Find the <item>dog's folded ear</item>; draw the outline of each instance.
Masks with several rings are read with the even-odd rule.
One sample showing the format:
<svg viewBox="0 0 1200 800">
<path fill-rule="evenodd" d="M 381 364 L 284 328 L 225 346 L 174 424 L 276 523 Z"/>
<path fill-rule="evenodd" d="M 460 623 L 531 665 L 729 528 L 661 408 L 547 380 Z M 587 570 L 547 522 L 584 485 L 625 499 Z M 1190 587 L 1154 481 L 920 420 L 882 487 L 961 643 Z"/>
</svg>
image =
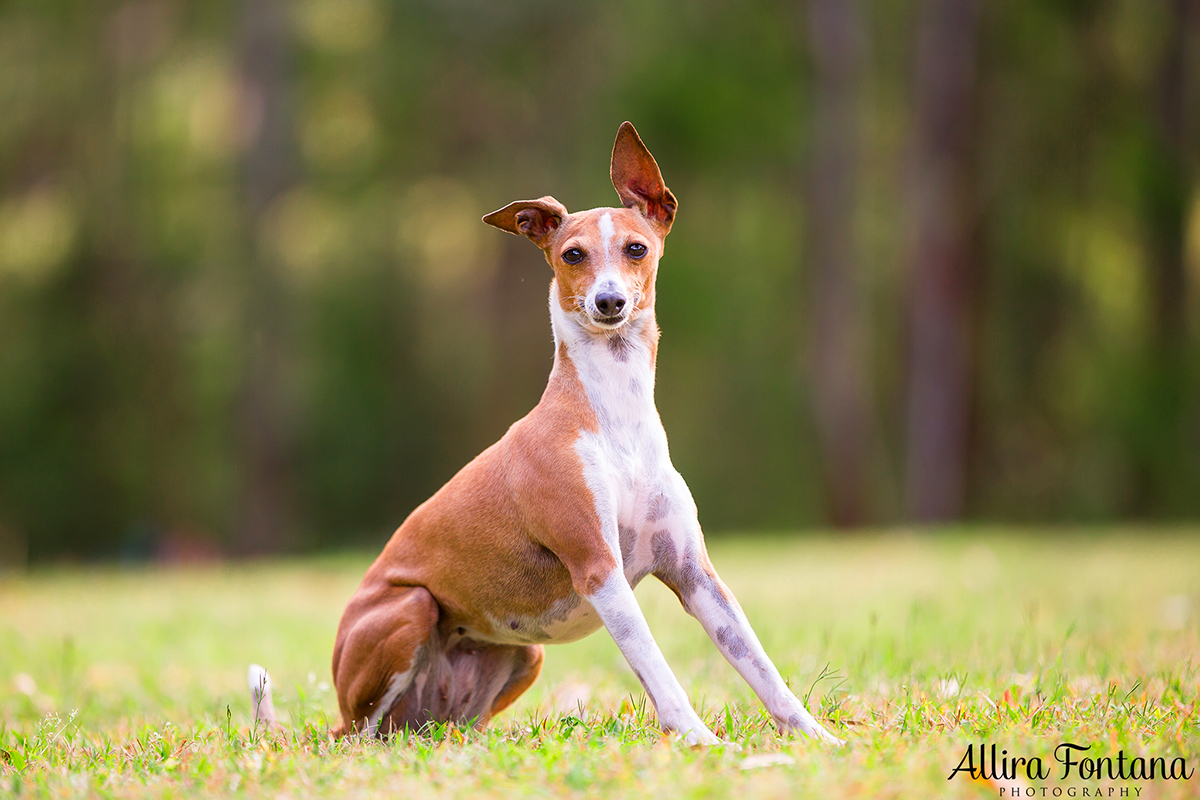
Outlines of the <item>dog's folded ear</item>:
<svg viewBox="0 0 1200 800">
<path fill-rule="evenodd" d="M 526 236 L 541 248 L 548 244 L 550 237 L 568 214 L 566 208 L 553 197 L 546 196 L 536 200 L 517 201 L 487 215 L 482 218 L 483 222 L 514 234 Z"/>
<path fill-rule="evenodd" d="M 657 163 L 643 143 L 632 124 L 626 120 L 619 128 L 613 149 L 611 165 L 611 180 L 624 206 L 639 211 L 663 237 L 669 232 L 677 210 L 677 202 L 672 192 L 666 187 Z"/>
</svg>

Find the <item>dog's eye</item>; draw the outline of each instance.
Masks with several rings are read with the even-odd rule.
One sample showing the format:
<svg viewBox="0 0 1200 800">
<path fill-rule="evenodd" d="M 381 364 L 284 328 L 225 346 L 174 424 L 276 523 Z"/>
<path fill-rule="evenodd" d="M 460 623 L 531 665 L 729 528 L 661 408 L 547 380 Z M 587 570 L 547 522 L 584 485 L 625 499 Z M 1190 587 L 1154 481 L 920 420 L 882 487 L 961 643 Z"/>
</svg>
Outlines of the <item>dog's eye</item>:
<svg viewBox="0 0 1200 800">
<path fill-rule="evenodd" d="M 562 259 L 569 264 L 577 264 L 585 257 L 583 251 L 577 248 L 570 248 L 562 253 Z"/>
<path fill-rule="evenodd" d="M 635 259 L 639 259 L 646 255 L 647 251 L 647 247 L 643 244 L 638 242 L 632 242 L 625 247 L 626 254 Z"/>
</svg>

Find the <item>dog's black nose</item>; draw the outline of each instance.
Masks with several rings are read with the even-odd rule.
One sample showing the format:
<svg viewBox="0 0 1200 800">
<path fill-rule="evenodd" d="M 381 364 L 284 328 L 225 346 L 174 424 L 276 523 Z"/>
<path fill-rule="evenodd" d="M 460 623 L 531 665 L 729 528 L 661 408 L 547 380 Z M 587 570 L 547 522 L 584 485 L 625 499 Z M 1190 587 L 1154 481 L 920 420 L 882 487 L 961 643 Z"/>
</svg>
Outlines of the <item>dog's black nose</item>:
<svg viewBox="0 0 1200 800">
<path fill-rule="evenodd" d="M 616 292 L 604 292 L 596 296 L 595 303 L 598 311 L 606 317 L 613 317 L 619 315 L 625 306 L 626 300 L 624 296 Z"/>
</svg>

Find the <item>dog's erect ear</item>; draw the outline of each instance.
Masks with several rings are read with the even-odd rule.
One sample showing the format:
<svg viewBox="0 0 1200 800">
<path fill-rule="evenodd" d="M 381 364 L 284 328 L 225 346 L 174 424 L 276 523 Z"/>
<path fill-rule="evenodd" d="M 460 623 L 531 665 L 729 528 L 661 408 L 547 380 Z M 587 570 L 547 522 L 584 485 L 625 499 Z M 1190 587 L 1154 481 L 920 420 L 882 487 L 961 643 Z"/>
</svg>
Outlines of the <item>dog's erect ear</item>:
<svg viewBox="0 0 1200 800">
<path fill-rule="evenodd" d="M 656 162 L 641 140 L 632 124 L 626 120 L 619 128 L 612 153 L 611 176 L 614 187 L 625 207 L 638 210 L 664 236 L 669 232 L 677 210 L 677 202 L 673 194 L 665 185 Z"/>
<path fill-rule="evenodd" d="M 544 247 L 548 242 L 550 237 L 568 214 L 566 208 L 553 197 L 546 196 L 536 200 L 517 201 L 483 217 L 483 222 L 514 234 L 524 235 L 540 247 Z"/>
</svg>

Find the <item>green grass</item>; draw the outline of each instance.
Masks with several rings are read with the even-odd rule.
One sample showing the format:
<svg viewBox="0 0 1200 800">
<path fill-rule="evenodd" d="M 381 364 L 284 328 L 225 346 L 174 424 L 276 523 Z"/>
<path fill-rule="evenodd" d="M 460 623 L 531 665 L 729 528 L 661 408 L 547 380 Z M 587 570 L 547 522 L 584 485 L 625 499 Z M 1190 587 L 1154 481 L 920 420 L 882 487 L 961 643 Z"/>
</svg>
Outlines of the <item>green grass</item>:
<svg viewBox="0 0 1200 800">
<path fill-rule="evenodd" d="M 65 567 L 0 578 L 0 792 L 37 796 L 175 796 L 243 794 L 276 797 L 410 796 L 905 797 L 999 797 L 1000 786 L 946 779 L 969 743 L 994 743 L 1012 755 L 1041 756 L 1055 776 L 1032 787 L 1142 791 L 1141 797 L 1200 797 L 1200 534 L 1197 530 L 1080 531 L 989 530 L 921 535 L 894 533 L 855 537 L 727 537 L 711 542 L 712 557 L 794 690 L 851 745 L 835 752 L 775 731 L 758 702 L 667 590 L 650 578 L 637 593 L 669 662 L 711 728 L 738 745 L 692 750 L 661 734 L 635 678 L 603 630 L 578 643 L 548 647 L 543 677 L 484 733 L 447 726 L 383 743 L 327 738 L 337 708 L 327 671 L 339 613 L 374 554 L 183 569 Z M 1092 746 L 1097 755 L 1184 757 L 1196 776 L 1184 781 L 1061 781 L 1050 751 L 1063 740 Z M 286 733 L 252 727 L 244 671 L 251 660 L 269 667 Z"/>
</svg>

